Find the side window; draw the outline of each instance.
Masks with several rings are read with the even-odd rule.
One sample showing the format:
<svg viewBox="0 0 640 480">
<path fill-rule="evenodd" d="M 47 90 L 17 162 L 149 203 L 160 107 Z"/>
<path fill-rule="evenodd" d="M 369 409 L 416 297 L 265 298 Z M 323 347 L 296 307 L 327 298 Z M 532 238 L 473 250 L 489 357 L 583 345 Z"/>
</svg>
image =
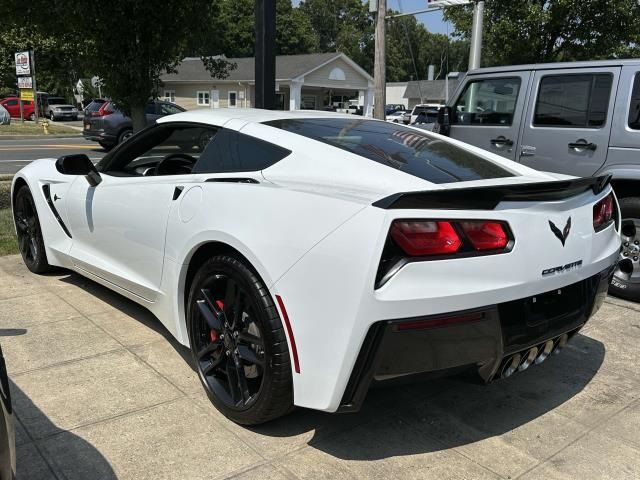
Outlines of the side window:
<svg viewBox="0 0 640 480">
<path fill-rule="evenodd" d="M 193 168 L 202 156 L 212 138 L 216 136 L 217 130 L 213 127 L 174 125 L 165 124 L 148 130 L 131 138 L 120 148 L 113 153 L 110 161 L 101 169 L 107 173 L 119 176 L 146 176 L 187 174 L 192 172 Z"/>
<path fill-rule="evenodd" d="M 198 162 L 193 169 L 193 173 L 249 172 L 262 170 L 274 164 L 289 155 L 290 151 L 259 139 L 245 135 L 233 130 L 221 129 L 203 152 Z"/>
<path fill-rule="evenodd" d="M 156 104 L 154 103 L 148 103 L 145 109 L 145 114 L 150 115 L 156 114 Z"/>
<path fill-rule="evenodd" d="M 636 130 L 640 130 L 640 73 L 636 73 L 634 80 L 633 85 L 629 110 L 628 123 L 629 128 Z"/>
<path fill-rule="evenodd" d="M 10 100 L 6 102 L 6 105 L 9 106 L 13 106 L 18 105 L 18 101 L 16 100 Z"/>
<path fill-rule="evenodd" d="M 167 103 L 161 103 L 160 106 L 161 114 L 164 115 L 169 115 L 179 113 L 183 111 L 174 105 Z"/>
<path fill-rule="evenodd" d="M 452 124 L 467 125 L 499 125 L 508 126 L 512 124 L 521 82 L 519 77 L 511 78 L 497 78 L 472 81 L 467 84 L 454 106 Z"/>
<path fill-rule="evenodd" d="M 609 73 L 599 73 L 595 74 L 574 74 L 552 75 L 546 76 L 541 79 L 536 101 L 533 126 L 545 126 L 579 128 L 588 128 L 601 127 L 605 124 L 611 90 L 613 75 Z"/>
</svg>

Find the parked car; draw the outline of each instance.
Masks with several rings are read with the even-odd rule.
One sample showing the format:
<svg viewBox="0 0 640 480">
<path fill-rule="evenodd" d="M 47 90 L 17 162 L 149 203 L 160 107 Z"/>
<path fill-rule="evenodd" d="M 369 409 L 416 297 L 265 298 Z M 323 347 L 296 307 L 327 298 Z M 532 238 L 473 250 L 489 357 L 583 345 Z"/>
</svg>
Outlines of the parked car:
<svg viewBox="0 0 640 480">
<path fill-rule="evenodd" d="M 44 116 L 48 117 L 51 121 L 62 120 L 70 120 L 74 121 L 78 120 L 78 108 L 66 102 L 65 98 L 59 97 L 47 96 L 45 101 Z"/>
<path fill-rule="evenodd" d="M 0 348 L 0 480 L 15 480 L 16 468 L 15 431 L 11 398 L 8 375 L 1 347 Z"/>
<path fill-rule="evenodd" d="M 35 110 L 33 101 L 23 100 L 21 101 L 18 97 L 11 97 L 0 100 L 0 104 L 7 110 L 12 118 L 21 118 L 20 107 L 20 103 L 22 102 L 23 118 L 35 121 Z"/>
<path fill-rule="evenodd" d="M 607 60 L 601 61 L 510 66 L 473 70 L 461 81 L 442 115 L 442 126 L 438 127 L 442 133 L 536 169 L 577 176 L 612 175 L 612 184 L 619 199 L 622 212 L 623 247 L 610 292 L 625 299 L 640 301 L 640 60 Z"/>
<path fill-rule="evenodd" d="M 398 110 L 391 113 L 387 114 L 385 119 L 388 121 L 395 123 L 403 123 L 404 121 L 404 117 L 405 111 L 403 110 Z"/>
<path fill-rule="evenodd" d="M 101 115 L 99 111 L 102 106 L 109 100 L 97 98 L 90 101 L 86 106 L 83 111 L 84 117 L 99 116 Z"/>
<path fill-rule="evenodd" d="M 8 111 L 1 105 L 0 106 L 0 125 L 9 125 L 11 122 L 11 117 Z"/>
<path fill-rule="evenodd" d="M 111 101 L 107 101 L 100 106 L 96 115 L 89 116 L 85 116 L 83 122 L 83 135 L 86 139 L 100 143 L 101 147 L 108 151 L 131 136 L 133 131 L 133 126 L 131 118 L 125 115 L 117 109 Z M 145 112 L 147 125 L 151 125 L 158 119 L 164 116 L 182 112 L 186 110 L 181 107 L 166 101 L 155 100 L 148 103 Z"/>
<path fill-rule="evenodd" d="M 436 104 L 418 104 L 412 109 L 410 119 L 410 124 L 417 124 L 415 123 L 423 124 L 428 123 L 435 124 L 437 120 L 439 109 L 444 105 Z"/>
<path fill-rule="evenodd" d="M 241 424 L 259 424 L 291 411 L 293 405 L 331 412 L 359 410 L 372 383 L 424 372 L 439 376 L 471 370 L 487 381 L 510 376 L 542 362 L 565 345 L 602 305 L 620 249 L 618 206 L 607 176 L 581 179 L 541 172 L 446 137 L 388 122 L 327 112 L 220 109 L 191 111 L 164 117 L 109 153 L 95 166 L 85 154 L 32 161 L 13 176 L 12 205 L 22 259 L 32 272 L 44 273 L 54 266 L 70 268 L 147 307 L 180 343 L 190 348 L 195 369 L 210 400 L 225 416 Z M 576 348 L 571 356 L 598 353 Z"/>
<path fill-rule="evenodd" d="M 395 112 L 400 111 L 405 111 L 406 109 L 405 105 L 399 104 L 389 104 L 385 105 L 385 115 L 387 116 Z"/>
</svg>

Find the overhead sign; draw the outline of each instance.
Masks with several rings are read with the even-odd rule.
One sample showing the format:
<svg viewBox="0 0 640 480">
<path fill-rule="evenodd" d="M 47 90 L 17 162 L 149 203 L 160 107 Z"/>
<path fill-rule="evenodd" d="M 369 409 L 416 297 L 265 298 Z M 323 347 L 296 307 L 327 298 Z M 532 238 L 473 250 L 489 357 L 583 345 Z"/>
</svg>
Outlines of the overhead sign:
<svg viewBox="0 0 640 480">
<path fill-rule="evenodd" d="M 18 88 L 21 89 L 33 89 L 33 78 L 30 76 L 21 76 L 19 77 L 18 78 Z"/>
<path fill-rule="evenodd" d="M 16 73 L 18 76 L 31 75 L 31 71 L 30 52 L 26 51 L 27 52 L 19 52 L 15 53 L 15 59 Z"/>
<path fill-rule="evenodd" d="M 20 92 L 20 98 L 23 100 L 33 101 L 34 99 L 34 93 L 33 89 L 21 89 Z"/>
</svg>

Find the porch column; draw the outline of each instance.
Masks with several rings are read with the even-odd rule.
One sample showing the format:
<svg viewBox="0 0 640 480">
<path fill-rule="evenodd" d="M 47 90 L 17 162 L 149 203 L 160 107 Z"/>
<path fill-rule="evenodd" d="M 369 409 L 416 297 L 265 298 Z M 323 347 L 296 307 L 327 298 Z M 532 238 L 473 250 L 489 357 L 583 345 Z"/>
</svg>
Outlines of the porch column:
<svg viewBox="0 0 640 480">
<path fill-rule="evenodd" d="M 290 99 L 289 110 L 296 110 L 300 109 L 301 101 L 301 93 L 302 81 L 291 81 L 290 86 Z"/>
<path fill-rule="evenodd" d="M 373 117 L 373 107 L 374 89 L 371 85 L 366 91 L 364 96 L 363 115 L 366 117 Z M 384 105 L 382 107 L 384 110 Z"/>
</svg>

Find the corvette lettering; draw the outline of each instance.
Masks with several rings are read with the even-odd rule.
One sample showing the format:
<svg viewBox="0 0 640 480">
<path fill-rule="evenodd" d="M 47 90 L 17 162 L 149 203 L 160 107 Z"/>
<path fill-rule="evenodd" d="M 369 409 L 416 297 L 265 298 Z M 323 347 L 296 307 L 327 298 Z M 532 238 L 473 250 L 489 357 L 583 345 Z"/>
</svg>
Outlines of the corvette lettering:
<svg viewBox="0 0 640 480">
<path fill-rule="evenodd" d="M 546 276 L 550 275 L 567 273 L 568 271 L 576 269 L 582 267 L 582 259 L 574 262 L 560 266 L 549 268 L 542 271 L 542 276 Z"/>
</svg>

